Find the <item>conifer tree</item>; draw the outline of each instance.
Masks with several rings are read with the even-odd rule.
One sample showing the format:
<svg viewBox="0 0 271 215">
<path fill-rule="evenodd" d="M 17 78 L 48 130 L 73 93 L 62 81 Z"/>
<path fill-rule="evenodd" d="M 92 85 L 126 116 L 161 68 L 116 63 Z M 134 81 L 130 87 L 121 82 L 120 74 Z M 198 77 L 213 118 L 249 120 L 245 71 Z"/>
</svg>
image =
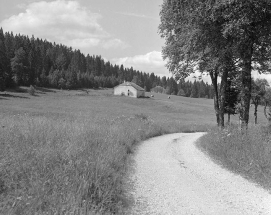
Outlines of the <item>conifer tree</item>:
<svg viewBox="0 0 271 215">
<path fill-rule="evenodd" d="M 1 27 L 0 32 L 0 91 L 4 91 L 5 89 L 5 79 L 7 75 L 8 71 L 8 62 L 6 50 L 5 44 L 5 40 L 3 30 Z"/>
<path fill-rule="evenodd" d="M 11 66 L 13 74 L 13 78 L 14 82 L 18 85 L 25 84 L 25 82 L 23 82 L 28 80 L 26 79 L 28 79 L 26 70 L 27 66 L 27 57 L 25 52 L 23 48 L 22 47 L 15 51 L 15 55 L 14 58 L 11 59 Z"/>
</svg>

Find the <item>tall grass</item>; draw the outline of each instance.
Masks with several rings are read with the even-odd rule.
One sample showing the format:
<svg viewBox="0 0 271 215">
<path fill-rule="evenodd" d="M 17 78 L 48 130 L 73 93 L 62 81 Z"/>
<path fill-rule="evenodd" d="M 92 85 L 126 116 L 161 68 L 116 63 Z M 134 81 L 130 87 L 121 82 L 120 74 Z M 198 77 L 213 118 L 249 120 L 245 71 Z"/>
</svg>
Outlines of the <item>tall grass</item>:
<svg viewBox="0 0 271 215">
<path fill-rule="evenodd" d="M 220 164 L 227 168 L 260 185 L 270 190 L 271 188 L 271 128 L 266 127 L 262 126 L 255 126 L 250 128 L 245 132 L 241 133 L 235 125 L 229 128 L 222 131 L 218 130 L 212 130 L 206 135 L 202 137 L 198 145 L 214 159 L 220 162 Z"/>
<path fill-rule="evenodd" d="M 95 125 L 91 120 L 80 120 L 58 118 L 54 119 L 40 116 L 20 115 L 5 117 L 1 120 L 0 138 L 0 214 L 122 214 L 125 207 L 126 198 L 123 189 L 123 180 L 127 170 L 127 164 L 129 156 L 133 152 L 135 143 L 148 138 L 166 133 L 179 132 L 180 126 L 173 124 L 169 126 L 158 125 L 142 113 L 128 117 L 119 117 L 109 120 L 104 120 Z"/>
<path fill-rule="evenodd" d="M 192 100 L 176 97 L 172 97 L 170 104 L 166 96 L 157 95 L 158 99 L 133 99 L 125 97 L 118 97 L 112 96 L 112 90 L 91 91 L 87 94 L 83 94 L 79 91 L 53 91 L 46 89 L 36 89 L 37 96 L 29 97 L 26 90 L 19 92 L 9 92 L 11 97 L 6 97 L 0 105 L 0 214 L 124 214 L 126 206 L 129 202 L 130 195 L 126 195 L 125 191 L 128 185 L 125 181 L 131 163 L 129 159 L 135 150 L 136 143 L 151 137 L 168 133 L 183 132 L 206 131 L 213 115 L 207 103 L 205 105 L 204 113 L 198 118 L 197 113 L 202 113 L 202 101 Z"/>
</svg>

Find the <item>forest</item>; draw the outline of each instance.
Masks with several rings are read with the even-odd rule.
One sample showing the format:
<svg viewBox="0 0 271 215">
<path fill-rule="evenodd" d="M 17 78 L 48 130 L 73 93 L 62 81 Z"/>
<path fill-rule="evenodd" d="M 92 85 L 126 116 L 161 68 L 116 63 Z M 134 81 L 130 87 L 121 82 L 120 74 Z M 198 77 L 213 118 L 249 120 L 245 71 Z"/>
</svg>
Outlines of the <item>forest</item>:
<svg viewBox="0 0 271 215">
<path fill-rule="evenodd" d="M 64 89 L 85 88 L 111 88 L 125 81 L 133 82 L 145 89 L 147 91 L 153 91 L 162 93 L 192 97 L 213 98 L 212 87 L 206 83 L 197 81 L 193 82 L 181 80 L 177 83 L 174 78 L 159 77 L 152 73 L 150 74 L 130 68 L 126 68 L 122 65 L 112 65 L 109 61 L 105 61 L 101 56 L 95 55 L 85 55 L 78 50 L 74 50 L 70 47 L 60 44 L 52 43 L 42 39 L 18 34 L 14 36 L 12 32 L 4 32 L 1 27 L 0 32 L 0 87 L 2 91 L 6 88 L 13 88 L 17 86 L 27 86 L 34 85 L 44 87 Z"/>
</svg>

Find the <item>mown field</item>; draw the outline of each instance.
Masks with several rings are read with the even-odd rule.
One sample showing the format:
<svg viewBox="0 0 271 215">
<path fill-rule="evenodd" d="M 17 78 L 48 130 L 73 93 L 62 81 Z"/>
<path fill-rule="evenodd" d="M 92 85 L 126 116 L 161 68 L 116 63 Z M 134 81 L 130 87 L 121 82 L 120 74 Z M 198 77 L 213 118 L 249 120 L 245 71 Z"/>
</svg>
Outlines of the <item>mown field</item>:
<svg viewBox="0 0 271 215">
<path fill-rule="evenodd" d="M 174 96 L 168 99 L 166 95 L 152 93 L 155 97 L 138 99 L 117 96 L 113 96 L 113 89 L 101 90 L 91 90 L 87 92 L 83 90 L 62 91 L 39 88 L 34 96 L 29 95 L 24 87 L 19 91 L 8 91 L 0 94 L 0 214 L 121 214 L 129 204 L 129 200 L 126 195 L 124 185 L 125 178 L 129 170 L 129 158 L 134 152 L 136 143 L 151 137 L 168 133 L 183 132 L 208 131 L 215 126 L 215 119 L 212 100 L 204 99 L 196 99 Z M 259 122 L 266 122 L 260 109 Z M 231 120 L 236 122 L 236 116 Z"/>
</svg>

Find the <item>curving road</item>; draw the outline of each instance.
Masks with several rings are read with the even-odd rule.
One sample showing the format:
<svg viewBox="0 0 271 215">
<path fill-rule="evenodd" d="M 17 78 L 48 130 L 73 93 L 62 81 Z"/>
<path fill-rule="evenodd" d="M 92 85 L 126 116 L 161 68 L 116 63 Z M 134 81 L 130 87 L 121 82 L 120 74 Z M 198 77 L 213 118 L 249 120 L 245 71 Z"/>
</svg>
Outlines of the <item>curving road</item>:
<svg viewBox="0 0 271 215">
<path fill-rule="evenodd" d="M 185 214 L 206 215 L 257 215 L 261 214 L 264 215 L 271 214 L 271 195 L 266 191 L 258 187 L 239 176 L 232 173 L 222 168 L 213 162 L 203 153 L 194 144 L 197 139 L 205 133 L 199 133 L 185 134 L 179 133 L 153 138 L 144 142 L 140 145 L 134 158 L 135 164 L 133 173 L 130 178 L 131 184 L 131 194 L 134 200 L 134 203 L 129 214 L 164 214 L 174 214 L 181 215 Z"/>
</svg>

